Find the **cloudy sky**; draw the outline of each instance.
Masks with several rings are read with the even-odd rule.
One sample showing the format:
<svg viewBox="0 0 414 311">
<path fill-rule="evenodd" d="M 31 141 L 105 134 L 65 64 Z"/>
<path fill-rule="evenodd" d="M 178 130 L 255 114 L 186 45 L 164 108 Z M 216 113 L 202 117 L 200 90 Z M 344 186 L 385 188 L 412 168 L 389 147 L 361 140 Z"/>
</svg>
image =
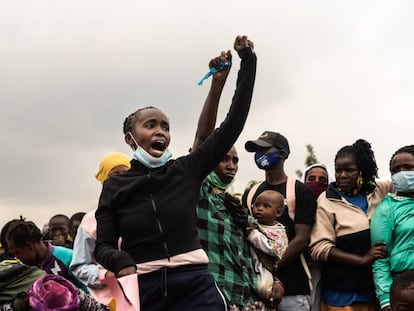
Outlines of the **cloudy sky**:
<svg viewBox="0 0 414 311">
<path fill-rule="evenodd" d="M 231 49 L 236 35 L 245 34 L 254 41 L 258 59 L 258 68 L 252 108 L 245 128 L 237 143 L 241 163 L 235 189 L 241 191 L 249 180 L 262 178 L 264 174 L 255 167 L 252 156 L 243 149 L 245 140 L 257 138 L 264 130 L 279 131 L 289 139 L 292 153 L 286 164 L 286 172 L 292 176 L 297 169 L 303 169 L 307 144 L 313 145 L 317 158 L 332 169 L 335 153 L 341 147 L 362 138 L 371 142 L 376 155 L 381 179 L 389 178 L 388 163 L 391 154 L 399 147 L 413 143 L 414 123 L 414 37 L 413 1 L 339 1 L 335 0 L 291 1 L 244 0 L 114 1 L 101 0 L 79 1 L 34 0 L 30 1 L 3 1 L 0 8 L 0 227 L 9 219 L 23 215 L 41 226 L 56 212 L 70 215 L 78 211 L 88 211 L 96 207 L 101 186 L 94 178 L 100 159 L 108 152 L 118 151 L 132 154 L 123 140 L 122 125 L 124 118 L 139 107 L 150 105 L 158 106 L 170 117 L 172 138 L 171 150 L 175 156 L 185 154 L 192 142 L 199 112 L 208 90 L 209 81 L 200 87 L 197 82 L 207 70 L 208 61 L 222 50 Z M 226 114 L 234 89 L 239 60 L 234 52 L 233 68 L 222 97 L 218 120 L 222 120 Z"/>
</svg>

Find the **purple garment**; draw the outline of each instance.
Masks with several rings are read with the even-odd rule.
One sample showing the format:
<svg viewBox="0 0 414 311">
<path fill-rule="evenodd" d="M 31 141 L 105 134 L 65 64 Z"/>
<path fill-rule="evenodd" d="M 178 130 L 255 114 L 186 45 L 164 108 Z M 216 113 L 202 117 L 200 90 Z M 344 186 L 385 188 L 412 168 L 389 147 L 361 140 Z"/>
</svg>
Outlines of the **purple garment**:
<svg viewBox="0 0 414 311">
<path fill-rule="evenodd" d="M 69 277 L 68 269 L 69 271 L 69 269 L 64 262 L 66 258 L 58 258 L 60 257 L 64 257 L 57 253 L 57 255 L 55 249 L 59 250 L 63 247 L 57 247 L 53 245 L 53 244 L 49 242 L 45 242 L 48 248 L 48 251 L 42 269 L 48 273 L 48 274 L 52 274 L 59 275 L 65 278 Z"/>
<path fill-rule="evenodd" d="M 64 278 L 58 275 L 46 274 L 35 281 L 28 293 L 28 300 L 31 308 L 35 311 L 47 311 L 51 310 L 60 311 L 75 311 L 79 310 L 80 304 L 80 299 L 77 293 L 76 288 L 73 284 Z"/>
</svg>

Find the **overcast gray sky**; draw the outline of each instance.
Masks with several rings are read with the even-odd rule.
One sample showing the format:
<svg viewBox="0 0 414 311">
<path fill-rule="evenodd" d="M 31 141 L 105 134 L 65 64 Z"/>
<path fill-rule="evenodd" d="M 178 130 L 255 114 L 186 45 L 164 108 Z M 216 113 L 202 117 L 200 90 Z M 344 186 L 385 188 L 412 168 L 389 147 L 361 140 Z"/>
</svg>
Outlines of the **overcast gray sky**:
<svg viewBox="0 0 414 311">
<path fill-rule="evenodd" d="M 235 188 L 240 192 L 250 179 L 263 179 L 263 172 L 256 169 L 252 155 L 244 150 L 244 141 L 257 138 L 264 130 L 279 131 L 288 138 L 292 153 L 286 164 L 286 172 L 293 176 L 296 169 L 303 169 L 307 144 L 312 144 L 318 159 L 333 169 L 333 160 L 337 149 L 362 137 L 371 142 L 376 155 L 381 179 L 389 178 L 388 161 L 394 151 L 404 145 L 413 144 L 414 122 L 414 37 L 413 1 L 339 1 L 335 0 L 291 1 L 227 1 L 223 0 L 197 1 L 106 1 L 102 0 L 76 1 L 39 0 L 35 1 L 3 1 L 0 5 L 0 210 L 0 225 L 21 214 L 41 226 L 54 214 L 63 213 L 69 216 L 78 211 L 88 211 L 96 207 L 101 186 L 94 178 L 100 159 L 108 152 L 118 151 L 132 154 L 123 140 L 122 125 L 124 118 L 139 107 L 150 105 L 158 106 L 170 117 L 172 140 L 170 149 L 175 157 L 186 153 L 192 142 L 199 112 L 209 87 L 209 80 L 200 87 L 196 82 L 206 73 L 208 61 L 222 50 L 231 49 L 235 35 L 246 34 L 254 41 L 258 59 L 257 79 L 251 111 L 245 128 L 236 145 L 240 158 L 240 167 Z M 218 121 L 224 118 L 233 95 L 239 60 L 235 53 L 232 70 L 222 98 Z"/>
</svg>

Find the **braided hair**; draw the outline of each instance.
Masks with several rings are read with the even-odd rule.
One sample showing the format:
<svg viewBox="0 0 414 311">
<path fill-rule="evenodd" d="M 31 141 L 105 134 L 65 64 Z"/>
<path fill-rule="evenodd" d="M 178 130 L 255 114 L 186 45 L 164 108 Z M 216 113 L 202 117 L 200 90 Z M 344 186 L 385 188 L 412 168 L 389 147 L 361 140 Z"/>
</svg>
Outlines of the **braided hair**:
<svg viewBox="0 0 414 311">
<path fill-rule="evenodd" d="M 10 227 L 13 223 L 23 220 L 23 218 L 19 218 L 21 219 L 13 219 L 9 221 L 5 224 L 1 230 L 0 235 L 0 242 L 3 249 L 8 250 L 8 246 L 6 238 Z"/>
<path fill-rule="evenodd" d="M 339 158 L 350 156 L 354 158 L 359 169 L 363 180 L 363 183 L 360 189 L 361 193 L 368 194 L 373 192 L 376 186 L 375 180 L 378 176 L 378 169 L 373 151 L 370 143 L 362 139 L 358 139 L 354 144 L 345 146 L 340 149 L 337 153 L 335 157 L 335 161 Z"/>
<path fill-rule="evenodd" d="M 42 234 L 40 229 L 36 226 L 34 222 L 30 221 L 21 220 L 11 223 L 7 231 L 6 236 L 6 240 L 12 239 L 14 243 L 17 247 L 22 248 L 26 245 L 27 242 L 31 242 L 36 243 L 40 242 L 42 238 Z"/>
<path fill-rule="evenodd" d="M 409 145 L 402 147 L 397 150 L 392 156 L 389 163 L 390 171 L 391 169 L 391 165 L 393 160 L 396 155 L 403 153 L 408 153 L 414 156 L 414 145 Z"/>
<path fill-rule="evenodd" d="M 144 110 L 151 109 L 158 109 L 158 108 L 151 106 L 146 106 L 148 107 L 144 107 L 137 110 L 126 117 L 123 124 L 123 132 L 125 136 L 128 132 L 133 132 L 134 126 L 136 119 L 137 114 L 142 111 Z"/>
</svg>

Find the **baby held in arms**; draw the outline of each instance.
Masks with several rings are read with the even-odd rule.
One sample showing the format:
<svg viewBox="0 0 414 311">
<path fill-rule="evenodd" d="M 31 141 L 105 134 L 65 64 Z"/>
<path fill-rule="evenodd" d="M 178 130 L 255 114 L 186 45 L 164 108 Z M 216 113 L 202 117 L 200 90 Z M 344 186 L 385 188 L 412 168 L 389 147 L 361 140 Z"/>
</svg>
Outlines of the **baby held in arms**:
<svg viewBox="0 0 414 311">
<path fill-rule="evenodd" d="M 252 216 L 249 217 L 249 233 L 247 238 L 252 246 L 252 254 L 255 265 L 259 295 L 271 305 L 279 302 L 283 295 L 284 289 L 282 284 L 275 276 L 277 268 L 277 264 L 283 255 L 288 245 L 288 240 L 285 227 L 275 219 L 281 216 L 284 210 L 284 196 L 277 191 L 267 190 L 260 193 L 252 205 Z"/>
</svg>

